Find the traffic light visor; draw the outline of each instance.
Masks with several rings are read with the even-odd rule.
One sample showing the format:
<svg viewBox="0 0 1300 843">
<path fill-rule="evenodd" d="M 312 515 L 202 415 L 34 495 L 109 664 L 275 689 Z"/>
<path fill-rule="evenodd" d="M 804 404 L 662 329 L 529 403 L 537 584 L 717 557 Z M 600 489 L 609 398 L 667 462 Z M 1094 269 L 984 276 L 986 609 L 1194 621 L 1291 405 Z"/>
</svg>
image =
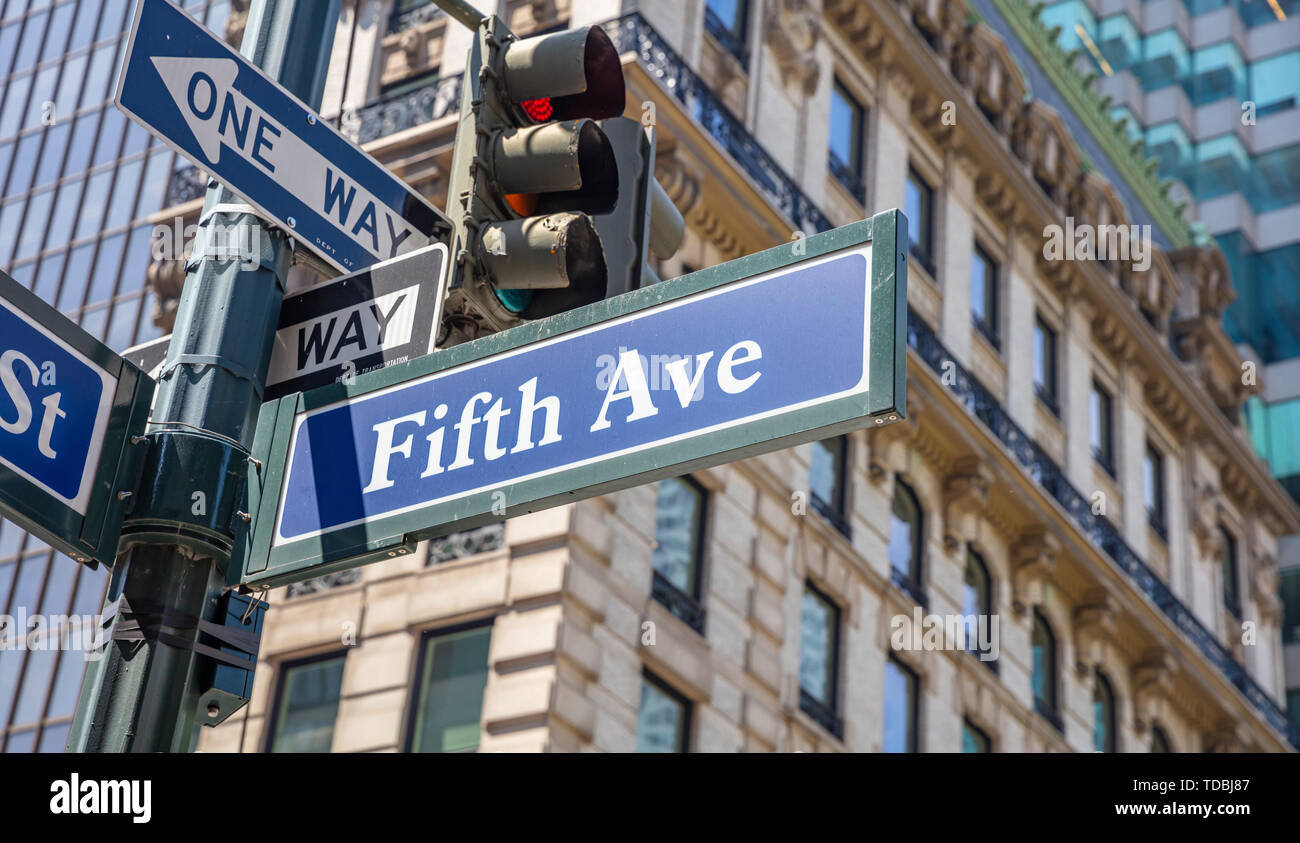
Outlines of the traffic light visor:
<svg viewBox="0 0 1300 843">
<path fill-rule="evenodd" d="M 599 119 L 622 115 L 626 100 L 624 78 L 617 51 L 602 28 L 591 26 L 525 39 L 511 43 L 505 51 L 505 86 L 509 99 L 536 123 L 585 117 Z"/>
</svg>

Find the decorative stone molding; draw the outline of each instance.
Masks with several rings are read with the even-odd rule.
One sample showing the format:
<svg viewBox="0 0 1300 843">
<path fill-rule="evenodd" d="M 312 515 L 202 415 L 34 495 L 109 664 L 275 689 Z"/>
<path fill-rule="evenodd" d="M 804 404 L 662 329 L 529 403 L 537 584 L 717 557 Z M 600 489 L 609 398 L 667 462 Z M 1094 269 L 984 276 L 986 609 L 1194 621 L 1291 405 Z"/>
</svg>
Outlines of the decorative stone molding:
<svg viewBox="0 0 1300 843">
<path fill-rule="evenodd" d="M 1167 720 L 1168 701 L 1173 687 L 1173 678 L 1177 670 L 1177 665 L 1172 655 L 1164 649 L 1151 649 L 1144 654 L 1143 659 L 1132 667 L 1131 676 L 1135 728 L 1140 733 L 1144 733 L 1155 723 Z"/>
<path fill-rule="evenodd" d="M 1248 751 L 1250 739 L 1248 725 L 1239 721 L 1225 717 L 1218 722 L 1215 727 L 1205 737 L 1204 751 L 1211 753 L 1238 753 Z"/>
<path fill-rule="evenodd" d="M 1219 501 L 1220 493 L 1217 487 L 1208 483 L 1200 483 L 1194 488 L 1191 518 L 1192 531 L 1203 559 L 1218 559 L 1224 551 L 1222 534 L 1219 528 L 1221 505 Z"/>
<path fill-rule="evenodd" d="M 1224 254 L 1216 248 L 1209 248 L 1192 246 L 1168 251 L 1167 257 L 1175 272 L 1189 280 L 1194 297 L 1188 304 L 1190 312 L 1185 311 L 1183 315 L 1210 315 L 1215 322 L 1220 321 L 1225 308 L 1237 297 L 1231 281 L 1231 273 Z"/>
<path fill-rule="evenodd" d="M 230 0 L 230 10 L 225 29 L 224 36 L 227 43 L 238 48 L 242 41 L 243 34 L 247 21 L 250 0 Z"/>
<path fill-rule="evenodd" d="M 655 157 L 655 175 L 666 193 L 683 216 L 690 214 L 700 199 L 701 193 L 700 177 L 682 161 L 676 153 L 675 145 L 666 142 L 661 136 Z"/>
<path fill-rule="evenodd" d="M 1099 590 L 1089 594 L 1087 601 L 1074 609 L 1073 630 L 1075 639 L 1076 671 L 1080 677 L 1086 676 L 1094 666 L 1103 662 L 1105 646 L 1115 635 L 1119 610 L 1117 601 L 1110 593 Z"/>
<path fill-rule="evenodd" d="M 1117 359 L 1124 360 L 1132 357 L 1135 350 L 1135 339 L 1124 327 L 1117 314 L 1107 310 L 1098 311 L 1092 322 L 1092 334 L 1094 339 L 1108 354 Z"/>
<path fill-rule="evenodd" d="M 950 553 L 956 552 L 963 543 L 971 541 L 976 537 L 979 513 L 988 507 L 989 490 L 993 482 L 993 473 L 978 456 L 969 455 L 957 459 L 955 470 L 944 481 L 943 498 L 944 502 L 943 539 L 946 550 Z"/>
<path fill-rule="evenodd" d="M 1144 383 L 1146 400 L 1165 423 L 1179 433 L 1182 438 L 1189 437 L 1192 410 L 1182 398 L 1176 387 L 1169 379 L 1158 374 L 1151 374 Z"/>
<path fill-rule="evenodd" d="M 929 89 L 910 96 L 910 111 L 916 121 L 941 148 L 951 147 L 956 137 L 957 125 L 943 119 L 948 106 L 936 93 Z M 912 86 L 909 81 L 909 91 Z"/>
<path fill-rule="evenodd" d="M 1017 193 L 1000 174 L 993 170 L 982 168 L 977 171 L 975 179 L 975 189 L 977 197 L 992 211 L 995 218 L 1005 221 L 1015 221 L 1020 200 Z M 1038 236 L 1038 232 L 1033 232 L 1034 240 L 1042 240 Z M 1041 241 L 1036 249 L 1041 255 Z"/>
<path fill-rule="evenodd" d="M 416 68 L 423 67 L 426 63 L 425 56 L 427 41 L 427 33 L 419 28 L 413 27 L 404 30 L 400 33 L 397 44 L 399 49 L 404 53 L 407 68 Z"/>
<path fill-rule="evenodd" d="M 1261 550 L 1255 549 L 1250 552 L 1250 569 L 1249 580 L 1252 597 L 1261 620 L 1268 626 L 1277 626 L 1281 623 L 1283 614 L 1283 605 L 1279 596 L 1280 582 L 1276 561 L 1273 555 Z"/>
<path fill-rule="evenodd" d="M 941 59 L 947 58 L 952 54 L 954 45 L 960 40 L 967 13 L 966 4 L 960 0 L 911 0 L 912 19 L 916 26 L 925 36 Z"/>
<path fill-rule="evenodd" d="M 774 57 L 785 84 L 795 84 L 805 96 L 811 96 L 816 90 L 820 76 L 821 64 L 816 60 L 815 49 L 821 37 L 821 15 L 805 0 L 768 0 L 764 38 Z"/>
<path fill-rule="evenodd" d="M 1013 607 L 1017 614 L 1023 615 L 1030 606 L 1040 604 L 1044 601 L 1046 584 L 1050 582 L 1061 546 L 1056 536 L 1044 527 L 1036 526 L 1025 531 L 1019 540 L 1011 549 L 1012 583 L 1013 589 Z"/>
</svg>

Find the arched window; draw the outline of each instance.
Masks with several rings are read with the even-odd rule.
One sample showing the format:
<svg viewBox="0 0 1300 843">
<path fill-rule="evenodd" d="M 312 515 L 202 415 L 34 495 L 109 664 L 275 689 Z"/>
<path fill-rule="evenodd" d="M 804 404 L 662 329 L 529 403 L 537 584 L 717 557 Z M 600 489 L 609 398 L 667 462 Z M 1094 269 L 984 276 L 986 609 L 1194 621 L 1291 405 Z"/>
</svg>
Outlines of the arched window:
<svg viewBox="0 0 1300 843">
<path fill-rule="evenodd" d="M 986 649 L 981 640 L 988 637 L 989 625 L 992 621 L 992 582 L 987 566 L 979 553 L 968 547 L 967 560 L 963 590 L 963 603 L 962 612 L 964 619 L 967 651 L 976 654 L 982 653 Z M 981 636 L 981 618 L 985 635 Z M 992 666 L 992 659 L 985 662 Z"/>
<path fill-rule="evenodd" d="M 894 582 L 906 591 L 919 603 L 923 603 L 921 556 L 923 513 L 916 495 L 910 487 L 900 479 L 896 479 L 892 510 L 891 526 L 888 549 L 888 555 Z"/>
<path fill-rule="evenodd" d="M 1034 614 L 1034 623 L 1032 637 L 1032 686 L 1036 710 L 1060 729 L 1061 725 L 1058 713 L 1057 698 L 1057 658 L 1056 639 L 1047 620 L 1036 610 Z"/>
<path fill-rule="evenodd" d="M 1152 728 L 1151 753 L 1171 753 L 1172 749 L 1165 733 L 1160 727 L 1157 726 Z"/>
<path fill-rule="evenodd" d="M 1095 674 L 1093 701 L 1094 729 L 1094 749 L 1099 752 L 1116 752 L 1116 733 L 1115 700 L 1113 689 L 1106 677 L 1098 670 Z"/>
</svg>

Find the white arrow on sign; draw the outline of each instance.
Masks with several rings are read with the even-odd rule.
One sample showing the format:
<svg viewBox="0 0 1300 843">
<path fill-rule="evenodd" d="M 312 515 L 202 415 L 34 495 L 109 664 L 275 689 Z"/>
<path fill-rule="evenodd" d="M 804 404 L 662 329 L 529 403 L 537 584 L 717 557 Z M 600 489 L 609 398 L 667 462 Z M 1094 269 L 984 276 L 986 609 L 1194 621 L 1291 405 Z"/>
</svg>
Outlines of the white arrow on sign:
<svg viewBox="0 0 1300 843">
<path fill-rule="evenodd" d="M 232 86 L 240 70 L 234 60 L 217 58 L 150 57 L 154 65 L 209 163 L 215 167 L 219 162 L 222 145 L 230 149 L 312 207 L 378 260 L 392 259 L 406 240 L 413 237 L 412 243 L 422 245 L 426 238 L 369 192 L 334 167 L 325 157 Z"/>
</svg>

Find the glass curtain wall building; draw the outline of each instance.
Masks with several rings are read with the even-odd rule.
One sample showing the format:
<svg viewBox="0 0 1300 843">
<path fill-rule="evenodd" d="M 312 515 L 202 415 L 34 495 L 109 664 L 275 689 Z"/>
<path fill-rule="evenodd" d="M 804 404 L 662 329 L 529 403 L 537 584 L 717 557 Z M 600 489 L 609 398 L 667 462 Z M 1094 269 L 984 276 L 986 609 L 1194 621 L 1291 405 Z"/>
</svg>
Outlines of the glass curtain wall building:
<svg viewBox="0 0 1300 843">
<path fill-rule="evenodd" d="M 1129 132 L 1159 164 L 1159 175 L 1174 182 L 1173 195 L 1189 202 L 1189 218 L 1199 221 L 1217 241 L 1228 260 L 1237 297 L 1225 313 L 1226 328 L 1233 340 L 1252 349 L 1247 357 L 1260 363 L 1262 392 L 1246 404 L 1247 421 L 1255 446 L 1293 497 L 1300 498 L 1300 369 L 1274 365 L 1300 358 L 1300 126 L 1300 0 L 1161 0 L 1129 5 L 1130 11 L 1100 13 L 1116 6 L 1092 0 L 1071 0 L 1046 5 L 1041 19 L 1056 30 L 1059 44 L 1078 53 L 1078 60 L 1098 75 L 1100 90 L 1113 98 L 1113 118 L 1126 120 Z"/>
<path fill-rule="evenodd" d="M 111 98 L 133 4 L 127 0 L 0 0 L 0 268 L 117 351 L 162 335 L 151 317 L 146 272 L 150 262 L 152 224 L 147 219 L 162 208 L 169 181 L 178 163 L 175 154 L 112 106 Z M 86 661 L 82 651 L 0 648 L 0 752 L 63 751 Z M 0 521 L 0 615 L 98 615 L 108 575 L 77 564 L 10 523 Z M 183 4 L 188 11 L 216 32 L 223 32 L 230 14 L 230 0 L 200 0 Z"/>
</svg>

